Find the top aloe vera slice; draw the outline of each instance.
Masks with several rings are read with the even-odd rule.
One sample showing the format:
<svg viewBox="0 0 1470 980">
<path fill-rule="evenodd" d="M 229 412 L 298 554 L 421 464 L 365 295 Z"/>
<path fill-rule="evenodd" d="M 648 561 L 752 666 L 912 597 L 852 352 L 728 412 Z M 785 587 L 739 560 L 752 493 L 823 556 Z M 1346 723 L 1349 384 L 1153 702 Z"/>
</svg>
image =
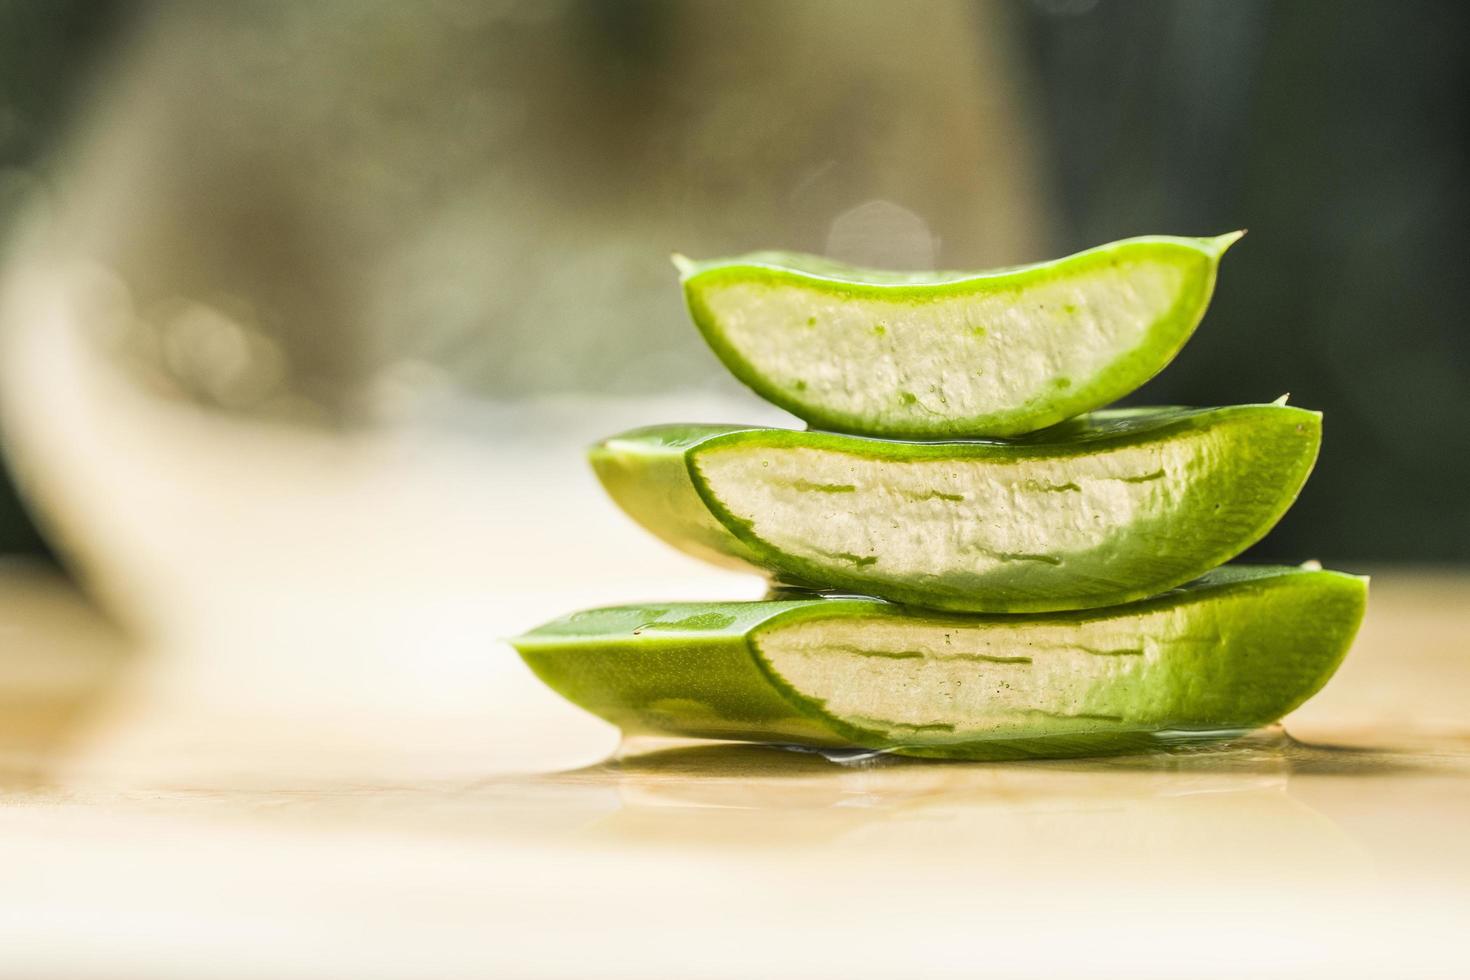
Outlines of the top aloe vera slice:
<svg viewBox="0 0 1470 980">
<path fill-rule="evenodd" d="M 1017 612 L 1089 608 L 1133 601 L 1184 583 L 1235 556 L 1266 533 L 1291 505 L 1314 464 L 1320 441 L 1320 414 L 1280 404 L 1198 409 L 1106 410 L 1012 441 L 903 442 L 809 431 L 701 425 L 658 426 L 613 437 L 592 448 L 589 459 L 612 498 L 646 529 L 684 551 L 718 563 L 763 569 L 792 584 L 839 589 L 924 607 L 971 612 Z"/>
<path fill-rule="evenodd" d="M 1366 580 L 1321 570 L 1241 566 L 1220 568 L 1191 585 L 1139 603 L 1091 611 L 1022 616 L 959 616 L 923 613 L 864 598 L 740 603 L 672 603 L 591 610 L 556 620 L 512 641 L 536 675 L 566 698 L 631 732 L 891 750 L 910 755 L 979 759 L 1114 752 L 1232 734 L 1279 719 L 1320 689 L 1343 659 L 1364 613 Z"/>
<path fill-rule="evenodd" d="M 894 273 L 854 268 L 805 254 L 767 252 L 696 262 L 676 256 L 689 309 L 702 334 L 730 371 L 759 395 L 818 428 L 867 435 L 915 439 L 1017 435 L 1035 431 L 1112 402 L 1132 392 L 1168 364 L 1190 337 L 1209 304 L 1221 255 L 1242 232 L 1212 238 L 1144 237 L 1118 241 L 1050 262 L 983 272 Z"/>
</svg>

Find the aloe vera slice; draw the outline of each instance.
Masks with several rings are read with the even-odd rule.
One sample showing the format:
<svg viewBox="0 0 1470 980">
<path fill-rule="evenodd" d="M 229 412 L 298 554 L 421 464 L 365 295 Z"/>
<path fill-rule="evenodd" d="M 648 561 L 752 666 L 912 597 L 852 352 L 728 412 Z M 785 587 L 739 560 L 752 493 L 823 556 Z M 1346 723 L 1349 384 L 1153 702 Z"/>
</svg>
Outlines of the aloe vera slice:
<svg viewBox="0 0 1470 980">
<path fill-rule="evenodd" d="M 561 695 L 627 732 L 888 750 L 907 755 L 983 759 L 1090 754 L 1228 736 L 1277 720 L 1320 690 L 1341 662 L 1359 626 L 1366 602 L 1366 579 L 1340 573 L 1302 568 L 1237 566 L 1220 568 L 1187 587 L 1126 607 L 1032 616 L 958 616 L 922 613 L 867 598 L 618 607 L 575 613 L 511 641 L 534 672 Z"/>
<path fill-rule="evenodd" d="M 1035 431 L 1112 402 L 1138 388 L 1171 361 L 1195 329 L 1210 300 L 1221 255 L 1242 233 L 1209 238 L 1141 237 L 1108 244 L 1050 262 L 985 272 L 892 273 L 853 268 L 812 256 L 771 251 L 696 263 L 676 255 L 690 312 L 707 341 L 732 373 L 764 398 L 819 428 L 876 436 L 917 439 L 1015 435 Z"/>
<path fill-rule="evenodd" d="M 1266 533 L 1293 502 L 1314 464 L 1320 441 L 1320 414 L 1280 404 L 1200 409 L 1111 410 L 1091 414 L 1037 434 L 1013 441 L 903 442 L 809 431 L 698 425 L 658 426 L 611 438 L 592 448 L 589 458 L 608 492 L 629 515 L 666 542 L 699 557 L 768 571 L 786 582 L 834 588 L 930 608 L 974 612 L 1046 611 L 1112 605 L 1139 599 L 1189 581 L 1240 553 Z"/>
</svg>

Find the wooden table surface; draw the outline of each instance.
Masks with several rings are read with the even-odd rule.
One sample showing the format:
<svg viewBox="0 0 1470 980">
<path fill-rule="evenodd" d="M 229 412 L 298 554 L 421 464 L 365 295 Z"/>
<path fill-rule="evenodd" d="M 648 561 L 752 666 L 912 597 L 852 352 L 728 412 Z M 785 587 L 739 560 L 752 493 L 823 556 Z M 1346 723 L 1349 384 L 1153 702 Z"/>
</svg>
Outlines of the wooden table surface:
<svg viewBox="0 0 1470 980">
<path fill-rule="evenodd" d="M 23 567 L 0 573 L 0 701 L 7 776 L 0 794 L 0 969 L 4 977 L 705 977 L 798 976 L 1470 977 L 1470 575 L 1386 570 L 1375 575 L 1368 622 L 1339 677 L 1285 726 L 1212 751 L 1093 760 L 972 765 L 891 761 L 844 767 L 814 756 L 752 746 L 617 744 L 617 734 L 541 689 L 504 647 L 475 641 L 475 656 L 442 655 L 448 633 L 335 651 L 330 662 L 302 647 L 289 656 L 253 637 L 251 650 L 206 657 L 197 637 L 143 645 L 120 638 L 61 579 Z M 489 600 L 478 621 L 508 633 L 586 601 L 530 583 Z M 730 580 L 689 575 L 672 582 L 621 582 L 624 594 L 728 594 Z M 413 669 L 443 680 L 413 687 Z"/>
</svg>

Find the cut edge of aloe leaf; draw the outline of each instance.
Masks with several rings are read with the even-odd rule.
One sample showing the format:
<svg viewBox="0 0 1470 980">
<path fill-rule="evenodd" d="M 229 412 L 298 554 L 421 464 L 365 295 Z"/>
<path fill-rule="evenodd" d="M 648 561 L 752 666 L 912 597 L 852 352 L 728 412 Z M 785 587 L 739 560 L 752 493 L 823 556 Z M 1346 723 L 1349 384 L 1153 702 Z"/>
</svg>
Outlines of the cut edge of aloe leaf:
<svg viewBox="0 0 1470 980">
<path fill-rule="evenodd" d="M 1109 753 L 1226 737 L 1278 720 L 1322 689 L 1346 654 L 1366 609 L 1367 579 L 1338 572 L 1261 566 L 1226 566 L 1183 588 L 1126 607 L 1038 616 L 959 616 L 923 613 L 867 598 L 737 603 L 676 603 L 591 610 L 556 620 L 511 641 L 536 675 L 564 697 L 632 733 L 859 748 L 938 758 L 997 759 Z"/>
<path fill-rule="evenodd" d="M 732 535 L 707 506 L 695 488 L 684 451 L 709 437 L 737 430 L 734 426 L 694 424 L 682 425 L 675 424 L 641 428 L 599 441 L 587 449 L 588 460 L 605 491 L 623 512 L 651 534 L 680 551 L 722 568 L 749 571 L 761 558 Z M 642 437 L 657 432 L 661 437 L 653 441 Z"/>
<path fill-rule="evenodd" d="M 691 315 L 707 342 L 731 372 L 760 396 L 818 428 L 890 438 L 1006 437 L 1035 431 L 1114 401 L 1138 388 L 1170 362 L 1198 326 L 1213 292 L 1220 258 L 1243 230 L 1211 238 L 1141 237 L 1112 242 L 1053 261 L 983 272 L 898 273 L 859 269 L 810 255 L 768 252 L 704 261 L 674 255 Z"/>
<path fill-rule="evenodd" d="M 725 426 L 660 426 L 614 436 L 593 449 L 592 463 L 613 499 L 650 532 L 688 553 L 760 568 L 785 580 L 957 612 L 1036 612 L 1117 605 L 1175 587 L 1238 555 L 1270 530 L 1293 503 L 1313 467 L 1320 443 L 1320 413 L 1283 405 L 1241 405 L 1207 410 L 1106 410 L 1020 440 L 916 443 L 817 432 Z"/>
</svg>

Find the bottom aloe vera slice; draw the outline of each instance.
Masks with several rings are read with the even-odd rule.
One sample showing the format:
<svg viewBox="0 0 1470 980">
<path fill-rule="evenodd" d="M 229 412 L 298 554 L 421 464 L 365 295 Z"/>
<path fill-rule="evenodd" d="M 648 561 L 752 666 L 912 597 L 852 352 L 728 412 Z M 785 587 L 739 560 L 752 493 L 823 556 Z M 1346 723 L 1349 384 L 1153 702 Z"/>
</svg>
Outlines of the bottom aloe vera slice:
<svg viewBox="0 0 1470 980">
<path fill-rule="evenodd" d="M 1318 691 L 1338 667 L 1356 632 L 1366 604 L 1367 580 L 1329 570 L 1229 565 L 1173 592 L 1127 606 L 1090 611 L 1018 616 L 962 616 L 923 613 L 868 598 L 624 606 L 581 612 L 547 624 L 511 641 L 534 672 L 560 695 L 632 733 L 883 750 L 914 756 L 986 759 L 1102 754 L 1188 740 L 1226 737 L 1277 720 Z"/>
<path fill-rule="evenodd" d="M 589 459 L 609 494 L 628 514 L 666 542 L 707 560 L 755 566 L 791 583 L 839 589 L 929 608 L 968 612 L 1026 612 L 1100 607 L 1138 600 L 1184 583 L 1235 557 L 1265 534 L 1293 502 L 1315 463 L 1321 436 L 1321 415 L 1280 403 L 1201 409 L 1129 409 L 1098 412 L 1019 440 L 916 443 L 806 431 L 702 425 L 668 425 L 628 432 L 593 447 Z"/>
</svg>

